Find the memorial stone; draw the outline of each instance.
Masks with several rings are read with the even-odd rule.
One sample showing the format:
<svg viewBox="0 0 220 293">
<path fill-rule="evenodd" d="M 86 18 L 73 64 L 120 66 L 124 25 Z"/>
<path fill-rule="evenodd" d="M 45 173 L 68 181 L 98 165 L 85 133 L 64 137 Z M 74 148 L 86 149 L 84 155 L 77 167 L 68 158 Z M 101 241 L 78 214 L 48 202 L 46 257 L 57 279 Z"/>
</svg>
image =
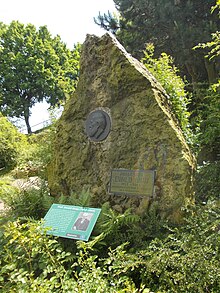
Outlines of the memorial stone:
<svg viewBox="0 0 220 293">
<path fill-rule="evenodd" d="M 195 164 L 195 160 L 171 111 L 167 94 L 157 81 L 140 62 L 132 57 L 111 34 L 107 33 L 100 38 L 93 35 L 88 35 L 83 45 L 81 56 L 80 76 L 77 88 L 73 96 L 68 102 L 58 123 L 55 144 L 54 160 L 49 167 L 49 184 L 52 194 L 56 195 L 61 194 L 68 195 L 74 192 L 79 193 L 83 190 L 89 189 L 92 195 L 94 206 L 99 206 L 108 200 L 113 208 L 121 212 L 130 207 L 141 215 L 155 203 L 161 216 L 177 221 L 181 218 L 181 208 L 193 200 L 193 186 L 192 181 Z M 124 189 L 121 194 L 112 192 L 110 187 L 112 170 L 149 171 L 154 171 L 155 176 L 153 186 L 148 183 L 152 191 L 136 196 L 135 189 L 132 195 Z"/>
</svg>

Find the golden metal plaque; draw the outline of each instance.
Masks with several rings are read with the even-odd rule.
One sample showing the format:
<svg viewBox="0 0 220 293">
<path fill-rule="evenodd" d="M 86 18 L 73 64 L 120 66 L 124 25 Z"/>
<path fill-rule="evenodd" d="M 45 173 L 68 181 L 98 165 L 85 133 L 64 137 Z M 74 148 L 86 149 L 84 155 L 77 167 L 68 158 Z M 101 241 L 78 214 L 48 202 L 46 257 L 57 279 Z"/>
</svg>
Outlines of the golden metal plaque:
<svg viewBox="0 0 220 293">
<path fill-rule="evenodd" d="M 109 193 L 115 194 L 134 195 L 148 196 L 151 197 L 153 196 L 154 186 L 155 175 L 155 171 L 149 170 L 128 170 L 118 169 L 114 169 L 111 171 L 111 175 Z"/>
</svg>

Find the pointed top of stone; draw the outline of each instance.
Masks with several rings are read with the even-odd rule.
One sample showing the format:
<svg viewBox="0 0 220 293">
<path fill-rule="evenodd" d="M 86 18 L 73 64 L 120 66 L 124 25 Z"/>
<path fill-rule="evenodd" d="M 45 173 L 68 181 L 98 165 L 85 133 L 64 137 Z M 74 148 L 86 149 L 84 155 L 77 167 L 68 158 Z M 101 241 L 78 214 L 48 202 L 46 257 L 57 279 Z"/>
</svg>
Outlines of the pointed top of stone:
<svg viewBox="0 0 220 293">
<path fill-rule="evenodd" d="M 145 212 L 153 202 L 157 202 L 159 211 L 162 216 L 176 218 L 180 217 L 180 209 L 187 202 L 192 199 L 193 192 L 192 187 L 192 176 L 195 164 L 194 158 L 171 111 L 167 94 L 150 72 L 136 59 L 129 54 L 112 34 L 106 33 L 102 38 L 88 34 L 82 48 L 79 82 L 75 94 L 68 102 L 58 125 L 55 157 L 49 182 L 51 189 L 54 193 L 60 192 L 67 194 L 74 192 L 80 193 L 84 189 L 89 189 L 93 196 L 92 200 L 94 205 L 98 206 L 106 201 L 110 201 L 112 206 L 121 211 L 131 206 L 136 212 L 141 213 Z M 112 169 L 135 170 L 155 170 L 156 176 L 152 198 L 135 196 L 130 197 L 126 194 L 116 195 L 109 194 L 110 176 Z M 107 134 L 105 127 L 109 127 Z"/>
</svg>

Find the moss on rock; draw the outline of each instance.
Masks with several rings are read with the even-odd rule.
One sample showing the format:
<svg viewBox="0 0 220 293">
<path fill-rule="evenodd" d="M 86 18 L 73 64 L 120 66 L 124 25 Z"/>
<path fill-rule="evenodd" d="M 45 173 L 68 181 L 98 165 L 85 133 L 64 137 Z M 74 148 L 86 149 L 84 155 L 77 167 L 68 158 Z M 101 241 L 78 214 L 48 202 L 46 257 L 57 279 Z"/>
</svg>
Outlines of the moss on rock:
<svg viewBox="0 0 220 293">
<path fill-rule="evenodd" d="M 83 49 L 81 57 L 80 77 L 75 94 L 68 102 L 58 124 L 56 140 L 56 148 L 53 161 L 50 167 L 49 185 L 53 194 L 62 193 L 67 195 L 72 192 L 79 192 L 83 189 L 89 189 L 93 195 L 94 205 L 98 206 L 107 201 L 111 202 L 112 206 L 120 206 L 122 211 L 128 207 L 133 207 L 137 212 L 142 213 L 150 207 L 152 201 L 158 202 L 158 208 L 162 216 L 177 220 L 180 216 L 180 210 L 188 201 L 193 199 L 192 178 L 195 165 L 195 161 L 176 121 L 171 112 L 166 92 L 142 64 L 128 54 L 120 44 L 109 33 L 100 38 L 93 36 L 87 36 Z M 149 199 L 139 197 L 117 196 L 109 195 L 108 190 L 111 169 L 121 169 L 134 170 L 156 170 L 156 177 L 154 197 Z M 110 114 L 112 126 L 109 136 L 103 142 L 92 142 L 85 133 L 85 122 L 88 114 L 95 109 L 102 109 Z"/>
</svg>

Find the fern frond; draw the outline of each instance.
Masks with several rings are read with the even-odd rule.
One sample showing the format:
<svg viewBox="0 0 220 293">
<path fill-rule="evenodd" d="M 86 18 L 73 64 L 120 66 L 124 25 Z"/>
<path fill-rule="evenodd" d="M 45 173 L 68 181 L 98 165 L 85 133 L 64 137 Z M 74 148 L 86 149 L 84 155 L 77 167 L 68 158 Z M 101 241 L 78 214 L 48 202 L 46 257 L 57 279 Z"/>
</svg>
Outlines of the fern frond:
<svg viewBox="0 0 220 293">
<path fill-rule="evenodd" d="M 105 203 L 102 207 L 102 211 L 98 220 L 97 225 L 99 229 L 107 235 L 113 232 L 114 232 L 124 225 L 127 225 L 136 223 L 140 221 L 140 217 L 137 215 L 133 214 L 131 209 L 127 209 L 123 214 L 121 214 L 111 209 L 109 203 Z"/>
<path fill-rule="evenodd" d="M 90 190 L 82 190 L 82 192 L 78 194 L 74 192 L 71 193 L 70 196 L 66 196 L 62 194 L 58 199 L 57 197 L 57 202 L 61 204 L 67 204 L 84 207 L 90 207 L 91 205 L 91 193 L 88 191 Z"/>
</svg>

